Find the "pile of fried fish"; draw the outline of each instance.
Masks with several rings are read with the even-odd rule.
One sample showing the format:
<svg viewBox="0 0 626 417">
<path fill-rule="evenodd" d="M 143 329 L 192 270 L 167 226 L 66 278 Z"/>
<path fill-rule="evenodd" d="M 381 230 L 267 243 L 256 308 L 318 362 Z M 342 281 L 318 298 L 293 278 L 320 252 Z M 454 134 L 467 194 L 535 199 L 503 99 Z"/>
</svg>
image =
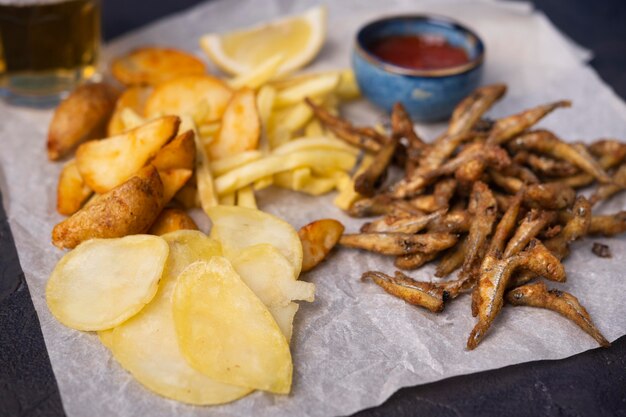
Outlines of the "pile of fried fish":
<svg viewBox="0 0 626 417">
<path fill-rule="evenodd" d="M 361 226 L 360 233 L 342 235 L 340 242 L 343 246 L 394 256 L 397 269 L 413 270 L 438 258 L 435 276 L 443 279 L 430 282 L 416 281 L 399 270 L 392 275 L 377 271 L 364 272 L 363 278 L 372 280 L 390 294 L 434 312 L 442 312 L 446 303 L 465 293 L 472 293 L 472 315 L 478 319 L 467 341 L 467 349 L 475 349 L 485 336 L 504 305 L 537 307 L 552 310 L 571 320 L 603 346 L 610 344 L 595 326 L 586 310 L 574 295 L 547 287 L 543 280 L 564 282 L 567 275 L 562 262 L 570 253 L 570 242 L 588 235 L 612 236 L 626 231 L 626 211 L 608 215 L 594 215 L 591 208 L 626 188 L 626 144 L 614 139 L 604 139 L 588 144 L 566 142 L 550 131 L 533 129 L 535 124 L 556 109 L 571 106 L 568 100 L 541 105 L 494 121 L 483 116 L 506 92 L 506 85 L 488 85 L 478 89 L 458 104 L 444 133 L 431 142 L 424 141 L 415 131 L 411 120 L 400 103 L 392 109 L 390 132 L 370 127 L 358 127 L 308 101 L 317 118 L 338 137 L 372 155 L 368 165 L 362 164 L 353 180 L 359 196 L 347 211 L 352 216 L 361 218 L 379 216 Z M 593 251 L 600 256 L 610 256 L 610 249 L 603 245 Z M 595 185 L 589 198 L 579 195 L 578 190 Z M 404 174 L 394 181 L 392 165 L 399 167 Z M 457 270 L 456 278 L 448 278 Z"/>
</svg>

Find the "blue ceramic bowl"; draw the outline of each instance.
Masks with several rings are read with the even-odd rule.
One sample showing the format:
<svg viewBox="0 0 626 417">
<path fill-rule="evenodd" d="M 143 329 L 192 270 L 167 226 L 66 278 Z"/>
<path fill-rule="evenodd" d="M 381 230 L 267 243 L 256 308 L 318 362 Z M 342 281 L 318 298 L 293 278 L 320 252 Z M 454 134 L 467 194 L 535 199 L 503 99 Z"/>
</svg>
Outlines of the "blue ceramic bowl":
<svg viewBox="0 0 626 417">
<path fill-rule="evenodd" d="M 484 44 L 474 32 L 458 23 L 444 17 L 421 15 L 404 15 L 376 20 L 363 27 L 357 34 L 352 59 L 352 63 L 356 78 L 363 95 L 373 103 L 389 112 L 395 102 L 401 102 L 416 121 L 437 121 L 449 117 L 456 104 L 469 94 L 478 86 L 482 74 L 484 55 Z M 394 65 L 384 61 L 370 52 L 369 46 L 379 39 L 395 35 L 419 35 L 432 34 L 444 37 L 450 45 L 463 48 L 469 56 L 469 62 L 459 66 L 433 70 L 418 70 Z"/>
</svg>

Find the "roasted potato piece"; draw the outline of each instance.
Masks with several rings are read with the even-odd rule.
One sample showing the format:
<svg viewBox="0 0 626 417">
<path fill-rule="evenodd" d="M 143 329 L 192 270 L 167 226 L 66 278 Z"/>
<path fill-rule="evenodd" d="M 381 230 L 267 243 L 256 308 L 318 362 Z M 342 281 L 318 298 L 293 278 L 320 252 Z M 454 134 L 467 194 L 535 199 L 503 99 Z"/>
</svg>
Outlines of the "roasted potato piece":
<svg viewBox="0 0 626 417">
<path fill-rule="evenodd" d="M 46 287 L 46 300 L 51 313 L 64 325 L 78 330 L 93 331 L 109 329 L 120 324 L 140 311 L 155 295 L 169 252 L 168 244 L 161 238 L 145 235 L 123 237 L 119 239 L 94 239 L 84 243 L 65 255 L 53 270 Z"/>
<path fill-rule="evenodd" d="M 79 210 L 87 199 L 93 194 L 93 190 L 85 184 L 76 165 L 76 161 L 72 158 L 63 168 L 60 174 L 57 190 L 57 211 L 61 214 L 69 216 Z"/>
<path fill-rule="evenodd" d="M 194 133 L 191 129 L 178 135 L 170 142 L 158 151 L 151 163 L 160 171 L 172 169 L 182 169 L 193 170 L 195 166 L 196 152 L 196 148 L 194 138 Z"/>
<path fill-rule="evenodd" d="M 220 80 L 208 75 L 191 75 L 170 80 L 158 85 L 148 99 L 145 108 L 145 117 L 150 118 L 166 115 L 190 115 L 197 124 L 217 121 L 222 117 L 232 94 L 230 88 Z M 202 115 L 197 114 L 199 109 L 206 109 Z"/>
<path fill-rule="evenodd" d="M 259 141 L 261 125 L 256 105 L 255 94 L 253 90 L 245 88 L 235 92 L 228 104 L 224 112 L 220 129 L 216 137 L 208 146 L 208 152 L 211 159 L 215 160 L 235 155 L 245 151 L 250 151 L 256 149 Z"/>
<path fill-rule="evenodd" d="M 151 227 L 148 233 L 154 235 L 160 236 L 172 232 L 180 230 L 199 230 L 193 219 L 183 210 L 174 208 L 165 208 L 157 218 Z"/>
<path fill-rule="evenodd" d="M 77 167 L 86 184 L 98 193 L 104 193 L 125 182 L 147 163 L 176 133 L 180 123 L 180 118 L 173 116 L 166 116 L 153 121 L 120 135 L 98 141 L 91 141 L 80 146 L 76 154 Z"/>
<path fill-rule="evenodd" d="M 129 129 L 124 120 L 123 113 L 126 109 L 130 109 L 140 116 L 144 114 L 144 110 L 147 99 L 152 92 L 152 87 L 135 86 L 129 88 L 122 93 L 115 104 L 115 108 L 108 123 L 107 130 L 107 137 L 118 135 Z"/>
<path fill-rule="evenodd" d="M 92 84 L 84 84 L 78 87 L 65 99 L 57 107 L 49 127 L 47 141 L 47 151 L 49 160 L 57 160 L 67 155 L 83 141 L 105 136 L 106 124 L 114 109 L 116 100 L 119 93 L 114 87 L 104 83 L 94 83 Z"/>
<path fill-rule="evenodd" d="M 308 224 L 302 227 L 298 232 L 299 237 L 302 244 L 303 254 L 302 271 L 305 272 L 312 269 L 326 258 L 327 255 L 338 242 L 345 229 L 341 223 L 332 219 L 321 219 Z"/>
<path fill-rule="evenodd" d="M 238 386 L 254 388 L 282 394 L 290 393 L 293 365 L 287 340 L 280 330 L 268 309 L 247 285 L 242 280 L 231 265 L 225 258 L 215 256 L 206 261 L 193 263 L 179 275 L 172 299 L 173 314 L 179 346 L 184 357 L 194 368 L 217 381 Z"/>
<path fill-rule="evenodd" d="M 159 47 L 154 46 L 152 47 L 144 47 L 136 49 L 122 56 L 115 58 L 111 65 L 111 70 L 114 77 L 123 84 L 128 86 L 141 85 L 156 85 L 166 81 L 188 75 L 201 75 L 205 73 L 206 69 L 204 64 L 201 60 L 190 54 L 176 49 Z"/>
<path fill-rule="evenodd" d="M 146 232 L 153 223 L 163 207 L 163 185 L 156 169 L 149 165 L 129 180 L 105 194 L 99 195 L 94 198 L 80 210 L 67 219 L 55 226 L 52 232 L 52 240 L 54 245 L 60 248 L 73 248 L 85 240 L 96 238 L 113 238 Z"/>
</svg>

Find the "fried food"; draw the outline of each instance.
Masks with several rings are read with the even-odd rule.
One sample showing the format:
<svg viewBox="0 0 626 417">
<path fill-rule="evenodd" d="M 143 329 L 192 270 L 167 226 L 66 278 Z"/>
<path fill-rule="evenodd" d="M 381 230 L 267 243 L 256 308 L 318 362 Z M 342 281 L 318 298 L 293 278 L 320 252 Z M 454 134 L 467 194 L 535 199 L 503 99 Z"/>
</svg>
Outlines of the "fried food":
<svg viewBox="0 0 626 417">
<path fill-rule="evenodd" d="M 417 252 L 412 254 L 404 255 L 397 256 L 394 261 L 394 266 L 400 269 L 407 270 L 414 270 L 435 259 L 439 254 L 438 252 L 424 253 Z"/>
<path fill-rule="evenodd" d="M 175 136 L 180 123 L 179 117 L 167 116 L 155 120 L 121 135 L 97 141 L 88 142 L 80 146 L 76 153 L 76 161 L 79 172 L 87 185 L 99 194 L 105 193 L 128 180 L 159 152 L 162 146 Z"/>
<path fill-rule="evenodd" d="M 498 259 L 494 254 L 487 254 L 481 266 L 481 273 L 478 285 L 477 296 L 477 310 L 478 321 L 470 334 L 466 347 L 471 350 L 475 348 L 485 336 L 488 330 L 503 306 L 504 294 L 511 276 L 516 269 L 521 268 L 527 269 L 538 275 L 550 277 L 555 280 L 565 280 L 564 268 L 557 258 L 537 240 L 533 240 L 527 249 L 518 255 L 514 255 L 507 258 Z"/>
<path fill-rule="evenodd" d="M 255 92 L 250 89 L 245 88 L 235 92 L 232 96 L 225 110 L 223 115 L 220 129 L 215 138 L 208 146 L 208 152 L 211 159 L 216 160 L 235 155 L 245 151 L 251 151 L 256 149 L 259 141 L 260 133 L 260 120 L 256 105 Z"/>
<path fill-rule="evenodd" d="M 388 167 L 391 161 L 399 143 L 399 138 L 392 135 L 376 154 L 372 162 L 367 169 L 355 178 L 355 191 L 364 196 L 369 197 L 373 196 L 381 181 L 385 176 Z"/>
<path fill-rule="evenodd" d="M 163 194 L 163 184 L 156 169 L 150 165 L 127 181 L 107 193 L 95 196 L 88 204 L 68 218 L 55 226 L 52 232 L 52 243 L 59 248 L 73 248 L 83 241 L 96 238 L 113 238 L 136 234 L 145 233 L 154 222 L 164 205 Z"/>
<path fill-rule="evenodd" d="M 551 177 L 568 177 L 576 174 L 580 171 L 576 166 L 566 161 L 562 161 L 548 157 L 534 154 L 530 152 L 522 151 L 518 151 L 515 156 L 515 162 L 528 165 L 531 169 L 544 176 Z"/>
<path fill-rule="evenodd" d="M 360 231 L 366 233 L 384 232 L 391 233 L 402 233 L 415 234 L 426 228 L 431 222 L 441 218 L 446 213 L 446 209 L 442 209 L 440 210 L 426 215 L 418 216 L 398 216 L 388 215 L 372 222 L 366 223 L 362 226 Z"/>
<path fill-rule="evenodd" d="M 288 343 L 266 306 L 242 280 L 231 265 L 225 258 L 215 256 L 206 261 L 194 262 L 179 275 L 172 297 L 172 308 L 178 343 L 182 354 L 191 366 L 212 379 L 227 384 L 285 394 L 290 391 L 293 367 Z"/>
<path fill-rule="evenodd" d="M 576 197 L 576 191 L 572 188 L 564 184 L 557 182 L 553 182 L 551 183 L 532 184 L 527 186 L 524 195 L 524 204 L 531 208 L 540 208 L 550 210 L 559 210 L 571 207 Z"/>
<path fill-rule="evenodd" d="M 467 237 L 462 238 L 458 244 L 452 248 L 447 252 L 442 257 L 436 268 L 435 276 L 443 278 L 448 276 L 454 271 L 462 266 L 465 259 L 468 248 L 468 242 Z"/>
<path fill-rule="evenodd" d="M 571 102 L 566 100 L 562 100 L 556 102 L 538 106 L 524 111 L 518 114 L 512 115 L 498 120 L 494 125 L 487 140 L 487 144 L 502 144 L 513 138 L 531 127 L 544 117 L 553 111 L 558 108 L 571 107 Z"/>
<path fill-rule="evenodd" d="M 302 245 L 303 252 L 302 271 L 306 272 L 312 269 L 325 259 L 333 248 L 338 242 L 345 229 L 343 225 L 336 220 L 330 219 L 319 219 L 304 226 L 297 232 Z"/>
<path fill-rule="evenodd" d="M 498 100 L 506 93 L 507 87 L 502 84 L 495 84 L 478 88 L 460 103 L 456 107 L 452 114 L 447 133 L 447 135 L 453 136 L 470 132 L 479 121 L 485 112 Z"/>
<path fill-rule="evenodd" d="M 408 145 L 406 152 L 407 156 L 406 160 L 405 171 L 407 176 L 411 175 L 416 165 L 415 161 L 419 158 L 423 150 L 428 146 L 417 134 L 414 129 L 412 120 L 401 103 L 395 103 L 391 115 L 392 137 L 401 138 L 406 138 Z"/>
<path fill-rule="evenodd" d="M 571 145 L 561 140 L 549 131 L 540 130 L 522 135 L 514 140 L 512 146 L 541 153 L 546 154 L 558 159 L 569 162 L 595 178 L 602 183 L 610 183 L 611 179 L 602 167 L 586 149 L 582 146 Z"/>
<path fill-rule="evenodd" d="M 626 232 L 626 211 L 621 211 L 610 215 L 595 215 L 591 217 L 590 226 L 589 224 L 588 234 L 593 235 L 600 235 L 609 237 Z"/>
<path fill-rule="evenodd" d="M 111 70 L 114 77 L 123 84 L 128 86 L 143 85 L 156 85 L 166 81 L 188 75 L 201 75 L 205 73 L 206 69 L 204 63 L 194 56 L 185 52 L 171 48 L 155 47 L 142 47 L 129 52 L 128 54 L 115 58 L 111 65 Z"/>
<path fill-rule="evenodd" d="M 182 169 L 193 170 L 195 167 L 196 153 L 196 148 L 194 140 L 194 131 L 188 130 L 177 136 L 159 150 L 150 163 L 160 171 L 165 171 L 171 169 Z"/>
<path fill-rule="evenodd" d="M 569 243 L 586 235 L 590 228 L 592 221 L 592 214 L 591 205 L 585 197 L 579 196 L 576 201 L 572 210 L 573 215 L 567 222 L 559 234 L 545 241 L 546 247 L 556 255 L 560 259 L 564 259 L 569 253 Z"/>
<path fill-rule="evenodd" d="M 609 246 L 607 245 L 596 242 L 594 242 L 592 248 L 592 253 L 597 256 L 601 258 L 611 258 L 612 254 Z"/>
<path fill-rule="evenodd" d="M 440 288 L 432 283 L 420 282 L 412 279 L 397 271 L 394 277 L 385 274 L 377 271 L 369 271 L 362 274 L 362 280 L 370 279 L 388 293 L 405 301 L 410 304 L 425 308 L 432 312 L 442 312 L 444 307 L 445 292 Z"/>
<path fill-rule="evenodd" d="M 167 81 L 156 86 L 146 102 L 144 114 L 148 119 L 165 115 L 191 116 L 196 124 L 215 122 L 221 118 L 232 96 L 232 92 L 230 88 L 217 78 L 207 75 L 188 75 Z M 205 111 L 198 112 L 199 108 Z"/>
<path fill-rule="evenodd" d="M 74 250 L 66 254 L 56 266 L 46 284 L 46 300 L 51 313 L 63 324 L 76 330 L 94 331 L 110 329 L 120 324 L 140 311 L 155 295 L 169 252 L 168 244 L 158 236 L 138 235 L 114 239 L 93 239 L 80 245 Z"/>
<path fill-rule="evenodd" d="M 605 347 L 610 346 L 610 342 L 604 337 L 594 324 L 589 314 L 576 297 L 566 292 L 554 289 L 549 291 L 543 282 L 530 284 L 516 288 L 508 292 L 506 296 L 507 302 L 515 306 L 528 306 L 548 309 L 556 312 L 568 319 L 572 321 L 597 341 L 600 346 Z"/>
<path fill-rule="evenodd" d="M 65 164 L 60 174 L 57 189 L 57 211 L 61 214 L 69 216 L 73 214 L 81 208 L 83 204 L 93 193 L 92 189 L 86 185 L 77 167 L 75 158 Z"/>
<path fill-rule="evenodd" d="M 132 110 L 137 115 L 142 116 L 144 113 L 145 104 L 149 96 L 152 92 L 152 88 L 147 86 L 132 86 L 125 90 L 116 101 L 114 110 L 109 120 L 107 127 L 107 137 L 115 136 L 120 134 L 129 129 L 125 120 L 124 112 L 128 109 Z"/>
<path fill-rule="evenodd" d="M 531 240 L 538 236 L 547 226 L 556 220 L 556 213 L 547 211 L 530 210 L 526 215 L 509 241 L 503 253 L 503 257 L 506 258 L 517 254 L 525 248 L 529 244 Z"/>
<path fill-rule="evenodd" d="M 417 234 L 401 233 L 362 233 L 360 234 L 344 234 L 341 238 L 339 242 L 343 246 L 360 249 L 388 255 L 404 255 L 419 252 L 425 253 L 438 252 L 454 245 L 458 238 L 454 235 L 442 233 Z"/>
<path fill-rule="evenodd" d="M 194 221 L 185 211 L 174 208 L 165 208 L 160 214 L 152 225 L 148 233 L 154 235 L 161 236 L 179 230 L 198 230 L 198 227 Z"/>
<path fill-rule="evenodd" d="M 303 256 L 302 245 L 298 234 L 290 224 L 270 214 L 253 209 L 238 207 L 215 206 L 207 212 L 212 222 L 210 236 L 222 243 L 224 253 L 227 258 L 234 259 L 237 254 L 248 247 L 260 244 L 269 244 L 277 249 L 287 258 L 294 268 L 294 277 L 298 277 L 302 268 Z"/>
<path fill-rule="evenodd" d="M 81 85 L 71 92 L 69 96 L 61 102 L 55 111 L 48 130 L 47 145 L 47 152 L 49 160 L 58 160 L 68 155 L 76 146 L 85 141 L 105 136 L 106 124 L 114 109 L 119 92 L 113 87 L 105 83 L 90 83 Z"/>
<path fill-rule="evenodd" d="M 625 189 L 626 189 L 626 164 L 620 166 L 612 176 L 612 182 L 609 184 L 603 184 L 599 186 L 594 194 L 590 197 L 590 201 L 592 205 L 602 201 L 606 200 L 612 196 Z"/>
</svg>

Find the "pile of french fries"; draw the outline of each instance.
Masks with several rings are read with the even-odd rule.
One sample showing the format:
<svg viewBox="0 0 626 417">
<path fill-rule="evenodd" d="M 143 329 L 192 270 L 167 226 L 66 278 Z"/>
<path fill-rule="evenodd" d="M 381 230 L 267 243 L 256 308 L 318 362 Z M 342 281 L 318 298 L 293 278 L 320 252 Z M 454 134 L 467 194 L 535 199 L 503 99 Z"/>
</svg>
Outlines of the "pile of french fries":
<svg viewBox="0 0 626 417">
<path fill-rule="evenodd" d="M 590 144 L 568 143 L 547 130 L 532 130 L 535 124 L 555 109 L 570 106 L 569 101 L 557 101 L 496 120 L 483 117 L 489 108 L 505 94 L 505 85 L 490 85 L 478 89 L 459 104 L 452 115 L 447 131 L 431 142 L 425 142 L 415 132 L 411 120 L 400 103 L 394 107 L 391 117 L 391 132 L 387 134 L 371 127 L 358 127 L 332 114 L 313 102 L 308 103 L 322 124 L 338 137 L 368 153 L 352 180 L 354 189 L 342 197 L 348 214 L 355 217 L 381 216 L 362 226 L 360 233 L 343 234 L 340 245 L 395 257 L 395 267 L 410 271 L 439 258 L 435 276 L 445 278 L 459 270 L 455 279 L 420 282 L 399 271 L 392 276 L 379 271 L 364 272 L 363 278 L 371 279 L 390 294 L 434 312 L 442 311 L 446 303 L 466 292 L 472 292 L 472 314 L 478 320 L 468 339 L 467 348 L 474 349 L 485 336 L 505 303 L 551 309 L 572 320 L 603 346 L 609 345 L 575 296 L 556 289 L 549 290 L 543 282 L 531 283 L 541 277 L 556 282 L 565 282 L 566 274 L 561 262 L 570 252 L 570 242 L 588 235 L 612 236 L 626 231 L 626 211 L 609 215 L 593 215 L 592 207 L 626 188 L 626 143 L 605 138 Z M 576 190 L 598 183 L 590 198 L 578 194 Z M 392 164 L 404 170 L 398 180 L 385 178 L 393 175 Z M 607 256 L 607 247 L 594 250 Z"/>
<path fill-rule="evenodd" d="M 79 86 L 57 109 L 50 126 L 47 144 L 50 160 L 67 159 L 75 149 L 75 157 L 66 162 L 59 179 L 57 198 L 58 212 L 70 217 L 56 226 L 53 232 L 53 243 L 60 248 L 72 248 L 89 238 L 108 238 L 140 233 L 164 233 L 182 228 L 195 228 L 193 221 L 183 210 L 200 207 L 206 212 L 217 204 L 257 208 L 255 192 L 272 185 L 314 195 L 321 195 L 337 189 L 347 194 L 351 188 L 350 171 L 355 164 L 359 149 L 339 139 L 313 116 L 314 111 L 304 100 L 310 100 L 330 114 L 337 115 L 340 102 L 358 97 L 359 93 L 352 72 L 348 70 L 330 71 L 316 74 L 276 75 L 281 61 L 280 55 L 267 61 L 252 72 L 229 79 L 221 79 L 208 74 L 203 63 L 195 57 L 178 50 L 151 47 L 137 49 L 113 61 L 112 70 L 114 77 L 125 87 L 122 91 L 107 82 Z"/>
</svg>

